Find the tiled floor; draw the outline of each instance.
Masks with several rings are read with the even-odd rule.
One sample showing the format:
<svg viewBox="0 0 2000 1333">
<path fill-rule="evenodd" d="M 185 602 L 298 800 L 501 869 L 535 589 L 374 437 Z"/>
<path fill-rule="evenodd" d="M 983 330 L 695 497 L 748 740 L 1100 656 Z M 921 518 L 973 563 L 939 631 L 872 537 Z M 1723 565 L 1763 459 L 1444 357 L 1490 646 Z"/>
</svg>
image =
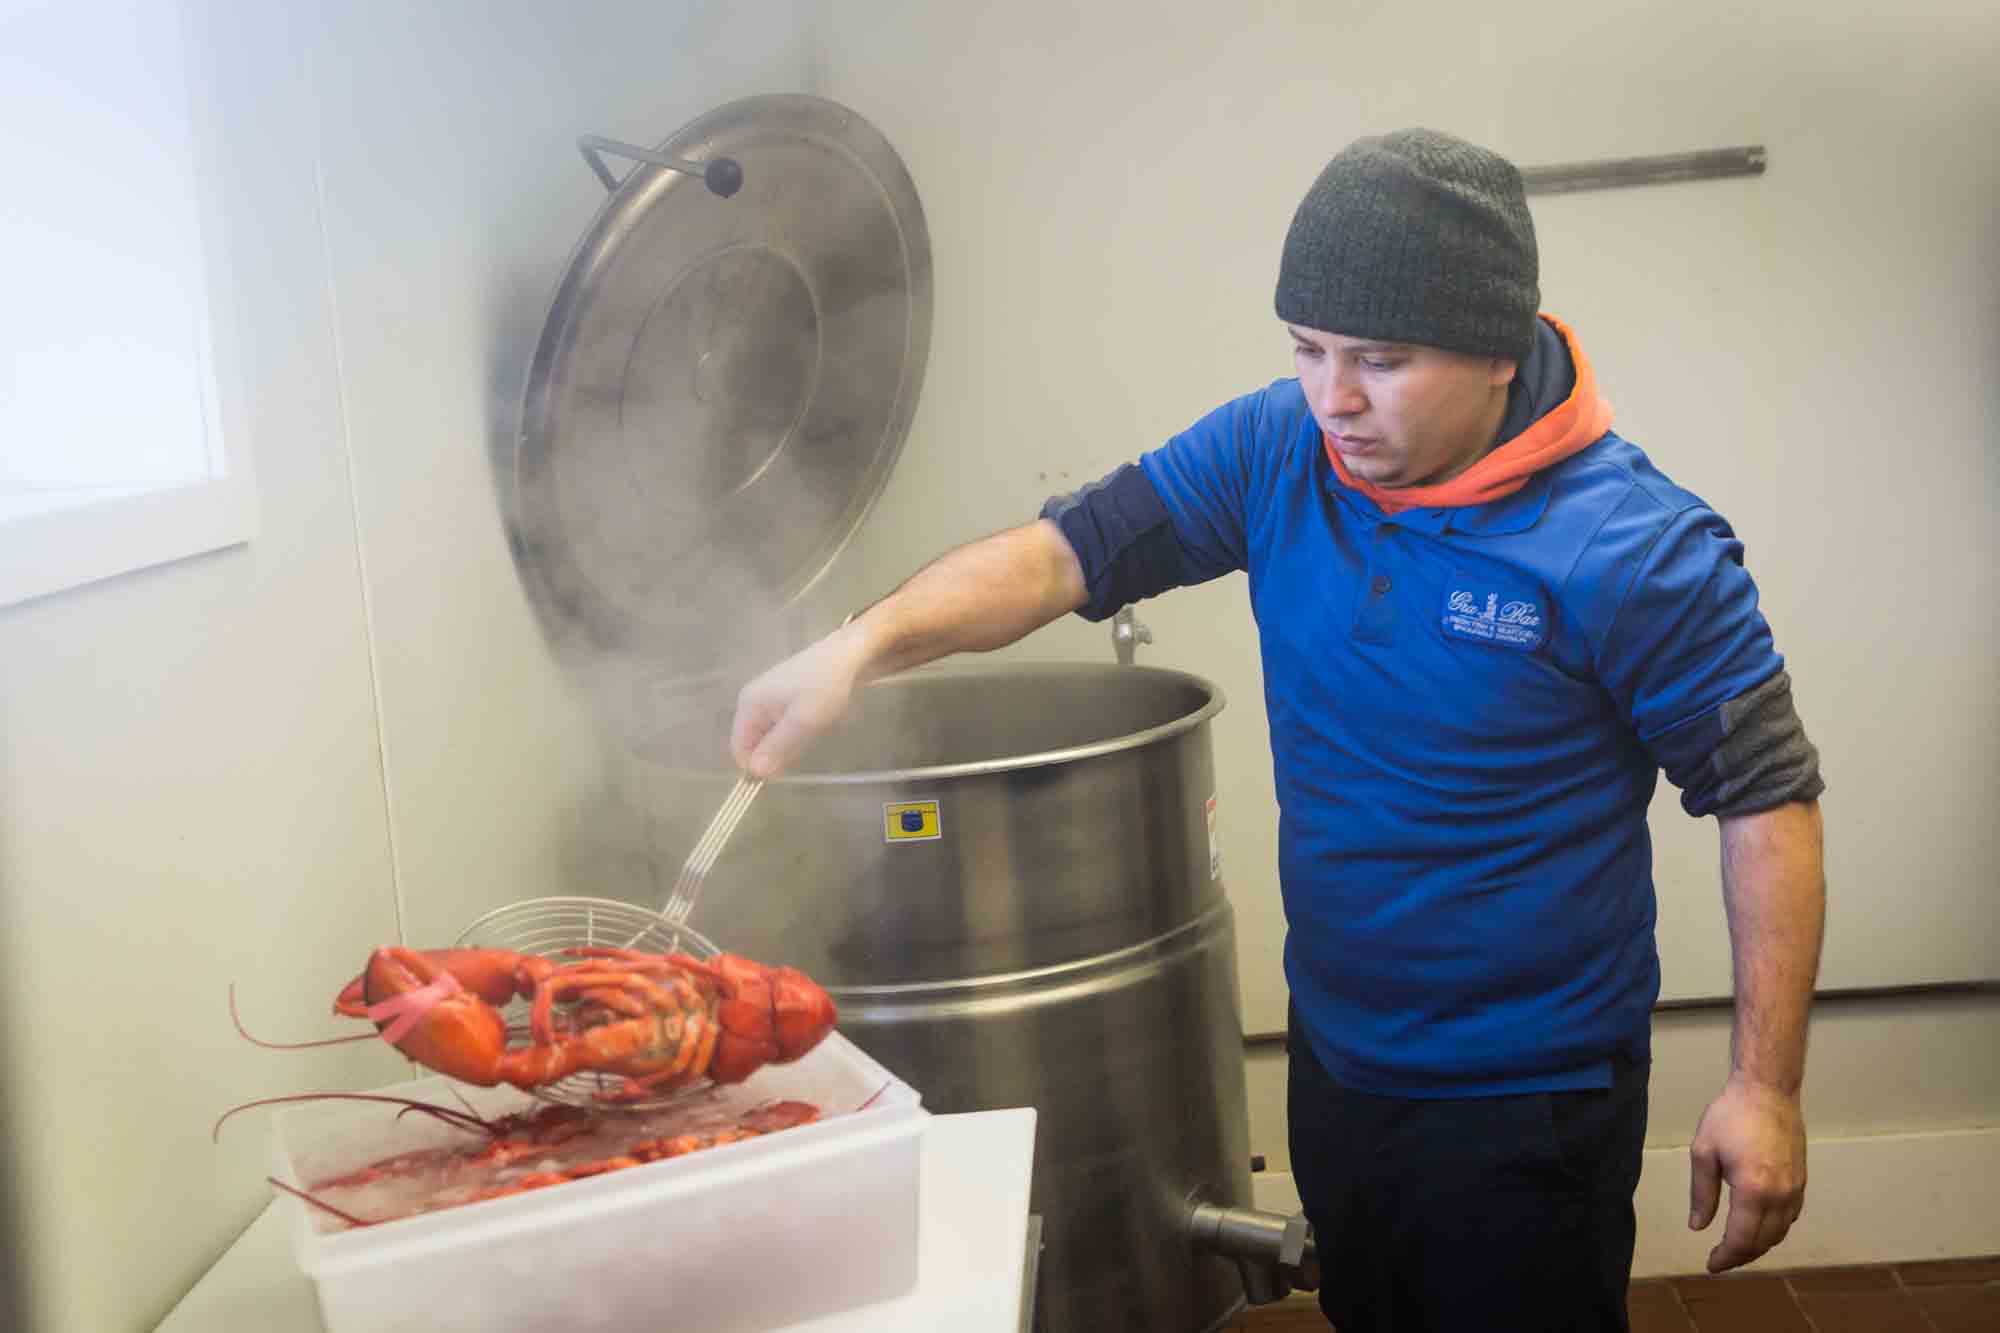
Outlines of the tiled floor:
<svg viewBox="0 0 2000 1333">
<path fill-rule="evenodd" d="M 2000 1257 L 1980 1259 L 1644 1281 L 1633 1284 L 1628 1301 L 1633 1333 L 2000 1333 Z M 1328 1326 L 1308 1298 L 1296 1297 L 1283 1303 L 1251 1310 L 1234 1327 L 1242 1333 L 1324 1333 Z"/>
</svg>

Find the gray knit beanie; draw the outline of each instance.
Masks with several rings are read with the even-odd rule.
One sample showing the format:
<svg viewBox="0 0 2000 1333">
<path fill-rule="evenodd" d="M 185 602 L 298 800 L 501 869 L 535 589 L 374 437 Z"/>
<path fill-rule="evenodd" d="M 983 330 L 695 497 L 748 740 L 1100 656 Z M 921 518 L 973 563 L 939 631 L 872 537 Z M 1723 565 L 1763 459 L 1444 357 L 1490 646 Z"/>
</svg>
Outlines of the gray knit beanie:
<svg viewBox="0 0 2000 1333">
<path fill-rule="evenodd" d="M 1356 141 L 1329 161 L 1298 208 L 1286 237 L 1276 292 L 1277 315 L 1289 323 L 1325 332 L 1524 360 L 1532 347 L 1539 300 L 1537 247 L 1520 175 L 1511 163 L 1484 148 L 1434 130 L 1410 129 Z"/>
</svg>

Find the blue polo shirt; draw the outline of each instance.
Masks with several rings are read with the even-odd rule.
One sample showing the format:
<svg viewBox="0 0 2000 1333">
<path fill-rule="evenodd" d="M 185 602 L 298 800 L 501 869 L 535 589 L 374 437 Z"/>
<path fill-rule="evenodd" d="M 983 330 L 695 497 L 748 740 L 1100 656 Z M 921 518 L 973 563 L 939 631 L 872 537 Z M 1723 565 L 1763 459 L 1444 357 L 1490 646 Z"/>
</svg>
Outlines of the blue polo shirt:
<svg viewBox="0 0 2000 1333">
<path fill-rule="evenodd" d="M 1097 619 L 1138 595 L 1245 570 L 1259 635 L 1279 812 L 1279 868 L 1288 929 L 1283 962 L 1300 1023 L 1323 1065 L 1350 1088 L 1400 1097 L 1469 1096 L 1608 1086 L 1614 1057 L 1645 1058 L 1659 981 L 1648 805 L 1675 737 L 1692 738 L 1719 709 L 1783 668 L 1732 530 L 1711 508 L 1661 474 L 1638 448 L 1609 432 L 1492 504 L 1388 513 L 1337 479 L 1296 379 L 1232 401 L 1113 477 L 1047 508 L 1080 554 Z M 1135 552 L 1150 587 L 1132 584 Z"/>
</svg>

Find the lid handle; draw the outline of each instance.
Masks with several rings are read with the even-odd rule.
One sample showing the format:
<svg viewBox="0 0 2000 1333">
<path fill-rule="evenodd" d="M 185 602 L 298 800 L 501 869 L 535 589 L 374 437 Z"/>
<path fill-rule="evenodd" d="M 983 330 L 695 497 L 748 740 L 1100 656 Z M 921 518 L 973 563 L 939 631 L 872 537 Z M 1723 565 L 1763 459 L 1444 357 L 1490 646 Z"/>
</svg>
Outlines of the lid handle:
<svg viewBox="0 0 2000 1333">
<path fill-rule="evenodd" d="M 743 172 L 740 163 L 729 157 L 718 157 L 706 163 L 693 162 L 596 135 L 583 135 L 578 140 L 579 150 L 607 190 L 615 192 L 622 182 L 607 167 L 601 154 L 608 153 L 636 162 L 648 164 L 702 178 L 711 192 L 724 198 L 734 195 L 743 185 Z"/>
</svg>

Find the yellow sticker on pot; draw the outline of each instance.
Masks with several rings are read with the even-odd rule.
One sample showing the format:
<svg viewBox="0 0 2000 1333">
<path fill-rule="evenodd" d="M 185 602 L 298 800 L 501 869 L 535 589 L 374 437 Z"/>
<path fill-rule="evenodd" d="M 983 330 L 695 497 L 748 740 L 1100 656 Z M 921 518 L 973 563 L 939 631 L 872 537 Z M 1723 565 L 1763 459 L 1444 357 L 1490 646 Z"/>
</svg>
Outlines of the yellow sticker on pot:
<svg viewBox="0 0 2000 1333">
<path fill-rule="evenodd" d="M 888 803 L 883 806 L 885 841 L 889 843 L 936 840 L 941 838 L 940 804 L 936 799 L 910 802 Z"/>
</svg>

